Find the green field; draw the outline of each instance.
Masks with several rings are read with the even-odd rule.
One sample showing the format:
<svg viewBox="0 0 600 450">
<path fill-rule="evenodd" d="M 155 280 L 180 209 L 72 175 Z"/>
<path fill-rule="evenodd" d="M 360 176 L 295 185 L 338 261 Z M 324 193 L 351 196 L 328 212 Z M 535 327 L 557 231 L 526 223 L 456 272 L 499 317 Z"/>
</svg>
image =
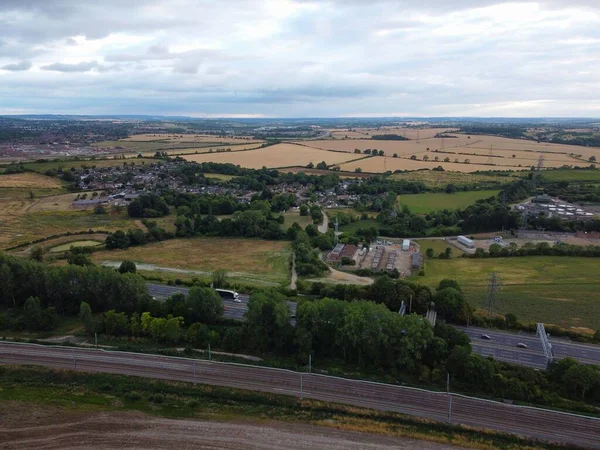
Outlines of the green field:
<svg viewBox="0 0 600 450">
<path fill-rule="evenodd" d="M 543 171 L 541 175 L 542 181 L 555 182 L 563 181 L 572 182 L 600 182 L 600 170 L 574 170 L 570 169 L 568 170 L 553 170 Z"/>
<path fill-rule="evenodd" d="M 390 176 L 391 179 L 418 182 L 424 183 L 429 189 L 439 189 L 451 184 L 460 187 L 475 184 L 479 187 L 493 188 L 508 184 L 514 181 L 519 175 L 513 172 L 507 172 L 506 175 L 478 173 L 451 172 L 447 171 L 441 172 L 426 170 L 418 170 L 409 172 L 394 174 Z"/>
<path fill-rule="evenodd" d="M 93 253 L 92 260 L 97 263 L 119 262 L 127 259 L 146 266 L 138 267 L 138 270 L 161 276 L 162 274 L 185 278 L 208 276 L 215 270 L 226 270 L 232 280 L 256 285 L 275 285 L 289 282 L 289 273 L 288 264 L 290 256 L 289 241 L 271 241 L 256 239 L 226 238 L 212 237 L 210 238 L 197 238 L 175 239 L 122 250 L 102 251 Z"/>
<path fill-rule="evenodd" d="M 304 229 L 308 225 L 312 223 L 312 218 L 309 216 L 311 215 L 303 216 L 300 215 L 298 210 L 291 209 L 283 214 L 285 220 L 283 226 L 284 229 L 288 229 L 293 223 L 297 223 L 300 227 Z"/>
<path fill-rule="evenodd" d="M 426 214 L 437 210 L 448 209 L 463 209 L 470 205 L 474 204 L 477 200 L 489 198 L 498 194 L 500 190 L 484 190 L 482 191 L 475 191 L 457 192 L 453 194 L 439 193 L 430 193 L 403 195 L 398 195 L 398 202 L 400 206 L 408 206 L 411 212 L 419 214 Z"/>
<path fill-rule="evenodd" d="M 490 273 L 496 272 L 502 285 L 498 296 L 502 303 L 498 309 L 500 313 L 515 313 L 521 322 L 541 322 L 568 327 L 578 327 L 594 329 L 600 329 L 600 300 L 598 293 L 600 286 L 598 275 L 600 271 L 600 260 L 592 258 L 535 256 L 525 257 L 482 259 L 458 258 L 451 260 L 428 260 L 425 277 L 415 277 L 416 281 L 435 287 L 444 278 L 457 279 L 469 302 L 476 307 L 484 307 Z"/>
<path fill-rule="evenodd" d="M 341 232 L 352 233 L 356 232 L 357 230 L 361 228 L 365 229 L 373 227 L 379 230 L 380 224 L 376 220 L 372 219 L 366 219 L 364 220 L 360 220 L 356 222 L 338 227 Z"/>
<path fill-rule="evenodd" d="M 461 257 L 464 253 L 464 252 L 443 240 L 441 239 L 426 239 L 424 240 L 415 240 L 420 246 L 420 250 L 423 255 L 425 255 L 427 248 L 432 248 L 436 257 L 439 253 L 443 253 L 448 247 L 452 249 L 451 258 Z"/>
<path fill-rule="evenodd" d="M 82 240 L 80 241 L 76 241 L 63 244 L 54 247 L 49 250 L 52 253 L 56 253 L 68 251 L 72 247 L 93 247 L 98 246 L 104 244 L 101 242 L 90 240 Z"/>
</svg>

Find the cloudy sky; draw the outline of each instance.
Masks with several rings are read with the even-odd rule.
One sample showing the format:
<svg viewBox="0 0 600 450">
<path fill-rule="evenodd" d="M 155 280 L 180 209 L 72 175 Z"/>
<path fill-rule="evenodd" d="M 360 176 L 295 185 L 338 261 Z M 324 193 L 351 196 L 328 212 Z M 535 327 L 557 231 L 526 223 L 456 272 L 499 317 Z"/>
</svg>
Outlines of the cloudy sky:
<svg viewBox="0 0 600 450">
<path fill-rule="evenodd" d="M 44 113 L 75 114 L 145 114 L 246 117 L 421 116 L 600 116 L 600 0 L 550 0 L 506 2 L 499 0 L 49 0 L 0 0 L 0 114 Z"/>
</svg>

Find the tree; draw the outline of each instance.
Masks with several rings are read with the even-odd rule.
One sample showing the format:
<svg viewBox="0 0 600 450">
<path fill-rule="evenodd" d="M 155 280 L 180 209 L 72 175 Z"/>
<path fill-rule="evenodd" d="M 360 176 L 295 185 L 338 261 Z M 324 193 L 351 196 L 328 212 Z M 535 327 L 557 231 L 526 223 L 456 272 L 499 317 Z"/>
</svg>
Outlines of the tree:
<svg viewBox="0 0 600 450">
<path fill-rule="evenodd" d="M 110 310 L 105 313 L 104 320 L 104 327 L 107 334 L 116 336 L 121 335 L 127 334 L 129 330 L 129 326 L 128 322 L 127 317 L 124 312 L 118 313 L 114 310 Z"/>
<path fill-rule="evenodd" d="M 302 204 L 301 206 L 300 204 L 299 210 L 300 216 L 307 216 L 309 213 L 309 209 L 307 205 L 306 204 Z"/>
<path fill-rule="evenodd" d="M 354 173 L 362 173 L 362 168 L 358 167 L 356 167 L 354 171 L 356 172 Z"/>
<path fill-rule="evenodd" d="M 279 293 L 273 290 L 271 291 L 253 293 L 248 304 L 248 309 L 246 313 L 247 322 L 246 327 L 248 334 L 252 343 L 251 347 L 256 348 L 262 351 L 283 350 L 287 345 L 291 336 L 290 313 L 284 297 Z"/>
<path fill-rule="evenodd" d="M 596 386 L 600 386 L 600 369 L 596 366 L 578 363 L 569 368 L 564 375 L 564 379 L 563 383 L 573 387 L 576 395 L 579 390 L 581 393 L 581 398 L 585 400 L 586 394 L 590 389 Z"/>
<path fill-rule="evenodd" d="M 394 153 L 392 157 L 394 158 L 398 158 L 398 154 L 396 153 Z M 415 158 L 416 160 L 416 157 Z"/>
<path fill-rule="evenodd" d="M 8 307 L 8 303 L 12 303 L 13 307 L 16 307 L 16 300 L 14 294 L 14 281 L 12 272 L 8 264 L 4 264 L 0 266 L 0 302 Z"/>
<path fill-rule="evenodd" d="M 75 265 L 84 267 L 89 266 L 93 266 L 91 259 L 86 254 L 82 253 L 76 253 L 70 250 L 67 254 L 67 262 L 72 265 Z"/>
<path fill-rule="evenodd" d="M 79 317 L 82 322 L 83 322 L 86 332 L 90 334 L 95 331 L 95 326 L 91 308 L 87 302 L 81 302 L 80 306 Z"/>
<path fill-rule="evenodd" d="M 42 248 L 38 246 L 36 246 L 31 249 L 30 254 L 31 259 L 36 260 L 34 261 L 42 262 L 43 260 L 43 255 L 44 253 Z"/>
<path fill-rule="evenodd" d="M 596 162 L 597 160 L 596 156 L 593 156 L 589 157 L 589 162 Z"/>
<path fill-rule="evenodd" d="M 505 316 L 505 321 L 508 329 L 516 329 L 518 326 L 518 321 L 516 315 L 515 315 L 511 313 L 507 313 Z"/>
<path fill-rule="evenodd" d="M 100 205 L 99 205 L 94 208 L 94 213 L 100 215 L 106 214 L 106 210 L 104 206 Z"/>
<path fill-rule="evenodd" d="M 219 269 L 212 272 L 211 278 L 214 288 L 221 288 L 226 286 L 227 284 L 227 273 L 224 269 Z"/>
<path fill-rule="evenodd" d="M 431 259 L 432 258 L 435 256 L 434 251 L 432 248 L 427 248 L 426 250 L 426 254 L 427 258 Z"/>
<path fill-rule="evenodd" d="M 40 327 L 42 319 L 42 311 L 40 299 L 37 297 L 29 297 L 26 301 L 24 307 L 24 313 L 26 325 L 28 329 L 33 330 L 38 330 Z"/>
<path fill-rule="evenodd" d="M 188 342 L 193 345 L 198 346 L 204 346 L 208 343 L 209 339 L 210 329 L 206 325 L 199 322 L 195 322 L 188 328 L 187 337 Z"/>
<path fill-rule="evenodd" d="M 186 301 L 187 306 L 190 312 L 189 318 L 189 322 L 193 322 L 200 321 L 209 324 L 214 324 L 222 316 L 224 309 L 222 299 L 214 289 L 198 287 L 192 287 L 189 291 Z"/>
<path fill-rule="evenodd" d="M 181 327 L 183 324 L 183 317 L 175 317 L 169 316 L 166 321 L 165 328 L 165 340 L 169 343 L 173 344 L 178 342 L 180 338 L 181 331 Z"/>
<path fill-rule="evenodd" d="M 439 315 L 444 318 L 449 322 L 455 323 L 464 321 L 465 317 L 468 313 L 466 310 L 467 305 L 462 293 L 455 289 L 450 287 L 439 290 L 434 296 L 433 300 Z"/>
<path fill-rule="evenodd" d="M 107 249 L 127 249 L 130 245 L 130 240 L 128 236 L 121 230 L 120 230 L 108 235 L 105 241 Z"/>
<path fill-rule="evenodd" d="M 489 252 L 490 256 L 496 257 L 494 256 L 499 256 L 502 250 L 502 246 L 500 244 L 496 243 L 489 245 Z"/>
<path fill-rule="evenodd" d="M 450 279 L 442 279 L 439 283 L 436 291 L 440 291 L 447 288 L 452 288 L 458 291 L 458 292 L 462 292 L 462 291 L 459 284 L 456 280 Z"/>
<path fill-rule="evenodd" d="M 136 273 L 137 268 L 134 262 L 129 260 L 124 260 L 119 267 L 118 271 L 122 274 L 127 273 Z"/>
</svg>

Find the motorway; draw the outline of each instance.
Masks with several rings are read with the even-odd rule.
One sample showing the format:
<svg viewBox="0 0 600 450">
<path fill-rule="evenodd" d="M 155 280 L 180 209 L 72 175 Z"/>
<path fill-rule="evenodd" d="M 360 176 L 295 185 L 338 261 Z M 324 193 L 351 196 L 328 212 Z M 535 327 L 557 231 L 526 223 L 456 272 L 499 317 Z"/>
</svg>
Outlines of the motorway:
<svg viewBox="0 0 600 450">
<path fill-rule="evenodd" d="M 547 362 L 542 347 L 540 339 L 533 334 L 522 333 L 518 334 L 474 327 L 457 327 L 466 333 L 471 338 L 473 351 L 483 356 L 491 356 L 498 360 L 516 363 L 540 369 L 546 368 Z M 563 339 L 550 337 L 550 341 L 553 347 L 555 358 L 560 359 L 567 357 L 571 357 L 588 364 L 600 364 L 600 346 L 583 344 L 570 342 Z M 234 319 L 241 320 L 246 312 L 249 296 L 240 294 L 241 303 L 236 303 L 230 300 L 224 300 L 224 317 Z M 147 283 L 148 293 L 158 299 L 165 299 L 178 292 L 188 295 L 188 288 Z M 293 325 L 295 322 L 297 302 L 287 301 Z M 526 344 L 527 348 L 517 348 L 517 342 Z M 482 333 L 490 336 L 491 340 L 485 340 L 481 338 Z"/>
<path fill-rule="evenodd" d="M 454 394 L 435 392 L 383 384 L 268 368 L 236 364 L 204 361 L 181 358 L 77 348 L 53 347 L 30 344 L 0 342 L 0 363 L 36 365 L 89 372 L 99 372 L 139 376 L 167 380 L 198 383 L 282 394 L 381 410 L 398 412 L 439 421 L 448 421 L 451 406 L 450 422 L 480 428 L 487 428 L 544 440 L 600 449 L 600 419 L 525 407 L 516 406 Z"/>
<path fill-rule="evenodd" d="M 244 319 L 244 315 L 248 308 L 248 303 L 250 296 L 242 294 L 239 295 L 240 303 L 231 301 L 233 300 L 223 299 L 224 311 L 223 317 L 231 319 L 240 320 Z M 148 294 L 156 299 L 163 300 L 177 293 L 188 294 L 189 289 L 182 287 L 157 284 L 147 283 Z M 287 304 L 290 311 L 290 317 L 295 318 L 297 303 L 288 301 Z M 295 323 L 295 320 L 291 321 Z"/>
<path fill-rule="evenodd" d="M 546 360 L 540 338 L 533 334 L 523 333 L 518 334 L 474 327 L 458 327 L 470 337 L 474 351 L 485 356 L 491 355 L 496 359 L 541 368 L 546 368 Z M 555 359 L 571 357 L 584 363 L 593 364 L 600 364 L 600 346 L 570 342 L 561 338 L 554 338 L 550 337 Z M 519 342 L 527 345 L 526 349 L 516 347 Z M 489 336 L 491 340 L 481 339 L 483 334 Z"/>
</svg>

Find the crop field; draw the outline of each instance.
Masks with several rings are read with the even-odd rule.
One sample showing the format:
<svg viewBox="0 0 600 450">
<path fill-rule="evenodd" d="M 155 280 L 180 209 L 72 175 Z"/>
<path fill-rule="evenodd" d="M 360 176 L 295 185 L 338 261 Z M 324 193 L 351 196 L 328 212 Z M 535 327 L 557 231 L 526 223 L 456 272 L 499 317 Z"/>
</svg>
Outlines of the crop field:
<svg viewBox="0 0 600 450">
<path fill-rule="evenodd" d="M 50 253 L 58 253 L 68 251 L 72 247 L 93 247 L 98 246 L 104 243 L 101 241 L 89 240 L 79 240 L 63 244 L 50 248 Z"/>
<path fill-rule="evenodd" d="M 59 160 L 44 162 L 36 162 L 24 163 L 23 166 L 27 169 L 42 173 L 51 169 L 69 169 L 73 167 L 77 169 L 82 169 L 96 167 L 107 167 L 120 166 L 125 163 L 129 165 L 146 165 L 160 162 L 163 160 L 150 158 L 129 159 L 125 161 L 122 159 L 116 159 L 113 158 L 109 159 L 69 160 L 63 161 Z"/>
<path fill-rule="evenodd" d="M 521 322 L 542 322 L 566 327 L 600 329 L 600 300 L 597 294 L 599 287 L 600 260 L 593 258 L 534 256 L 530 257 L 495 258 L 485 259 L 458 258 L 449 260 L 428 260 L 425 277 L 418 277 L 418 281 L 434 287 L 444 278 L 457 279 L 468 301 L 479 309 L 485 307 L 486 292 L 490 274 L 494 271 L 499 276 L 501 285 L 497 311 L 501 313 L 514 313 Z"/>
<path fill-rule="evenodd" d="M 382 157 L 378 156 L 369 158 L 340 164 L 341 170 L 348 171 L 354 171 L 359 167 L 363 172 L 376 173 L 383 173 L 387 171 L 394 171 L 399 170 L 404 171 L 408 170 L 410 171 L 414 170 L 431 169 L 441 166 L 447 171 L 473 172 L 480 171 L 499 170 L 500 168 L 496 166 L 477 164 L 450 163 L 430 161 L 422 161 L 403 158 Z M 510 170 L 515 168 L 503 167 L 502 169 Z"/>
<path fill-rule="evenodd" d="M 339 139 L 352 139 L 369 139 L 370 136 L 386 134 L 396 134 L 409 139 L 419 140 L 432 138 L 436 135 L 442 133 L 446 134 L 452 132 L 453 128 L 425 128 L 421 129 L 401 127 L 382 127 L 380 128 L 352 128 L 353 131 L 334 129 L 330 130 L 333 137 Z"/>
<path fill-rule="evenodd" d="M 17 174 L 0 175 L 0 189 L 5 188 L 18 188 L 41 189 L 62 189 L 64 185 L 59 179 L 43 175 L 32 173 L 21 173 Z"/>
<path fill-rule="evenodd" d="M 248 150 L 260 148 L 263 143 L 257 142 L 245 144 L 226 145 L 212 146 L 212 145 L 205 147 L 197 147 L 197 146 L 190 148 L 170 150 L 164 150 L 167 154 L 172 155 L 186 155 L 190 154 L 211 153 L 217 153 L 229 151 L 233 152 L 238 151 Z"/>
<path fill-rule="evenodd" d="M 224 181 L 228 181 L 236 177 L 233 175 L 224 174 L 208 173 L 204 173 L 205 177 L 219 180 Z"/>
<path fill-rule="evenodd" d="M 562 181 L 573 182 L 600 182 L 600 170 L 551 170 L 542 172 L 542 180 L 552 182 L 558 182 Z"/>
<path fill-rule="evenodd" d="M 33 240 L 56 234 L 70 232 L 94 230 L 113 231 L 120 229 L 126 230 L 138 227 L 135 221 L 127 217 L 126 213 L 97 215 L 90 211 L 60 211 L 28 212 L 26 206 L 14 210 L 9 214 L 3 214 L 0 210 L 0 249 L 9 247 Z"/>
<path fill-rule="evenodd" d="M 483 190 L 481 191 L 471 191 L 457 192 L 452 194 L 442 193 L 430 193 L 416 194 L 398 195 L 398 204 L 401 206 L 407 205 L 413 213 L 422 214 L 426 214 L 437 210 L 446 209 L 462 209 L 473 204 L 478 200 L 485 199 L 496 195 L 501 191 L 497 190 Z"/>
<path fill-rule="evenodd" d="M 230 143 L 239 142 L 237 143 L 261 142 L 248 136 L 235 136 L 221 137 L 214 135 L 190 134 L 137 134 L 121 140 L 119 142 L 155 142 L 160 141 L 170 143 L 203 143 L 207 142 L 212 143 L 217 142 Z"/>
<path fill-rule="evenodd" d="M 474 170 L 511 170 L 537 165 L 540 155 L 544 153 L 544 167 L 559 167 L 566 165 L 585 167 L 589 165 L 588 158 L 595 155 L 600 160 L 600 148 L 544 143 L 534 141 L 488 136 L 469 136 L 462 134 L 453 134 L 454 138 L 423 138 L 406 141 L 382 141 L 367 139 L 342 139 L 303 141 L 303 145 L 326 150 L 354 152 L 356 150 L 375 149 L 384 151 L 387 158 L 397 153 L 398 157 L 387 161 L 388 170 L 415 170 L 421 168 L 429 168 L 440 165 L 447 170 L 470 172 Z M 365 172 L 380 172 L 384 170 L 383 161 L 370 161 L 368 168 L 361 167 Z M 398 160 L 414 156 L 418 160 L 407 163 Z M 358 166 L 351 163 L 341 168 L 349 171 Z M 472 167 L 481 165 L 485 167 L 476 169 Z M 422 161 L 425 155 L 430 161 Z M 444 158 L 449 158 L 450 162 L 444 162 Z M 439 162 L 432 161 L 437 157 Z"/>
<path fill-rule="evenodd" d="M 425 170 L 414 171 L 401 173 L 391 175 L 391 179 L 398 180 L 420 182 L 433 189 L 442 188 L 450 184 L 460 187 L 467 185 L 476 184 L 479 186 L 496 186 L 509 184 L 519 178 L 519 174 L 515 173 L 507 173 L 507 176 L 503 176 L 494 174 L 482 174 L 444 171 L 444 172 Z M 600 178 L 600 171 L 598 171 L 599 175 Z"/>
<path fill-rule="evenodd" d="M 72 243 L 84 240 L 88 241 L 92 241 L 96 244 L 100 244 L 104 243 L 107 236 L 107 234 L 101 233 L 93 233 L 91 234 L 63 236 L 20 248 L 10 251 L 13 255 L 24 257 L 29 257 L 32 247 L 40 247 L 45 251 L 49 251 L 49 250 L 59 246 L 66 245 L 68 249 Z"/>
<path fill-rule="evenodd" d="M 282 241 L 270 241 L 254 239 L 220 238 L 201 238 L 175 239 L 124 250 L 103 251 L 94 253 L 92 259 L 97 263 L 112 261 L 132 260 L 137 263 L 143 263 L 154 267 L 141 267 L 142 270 L 161 272 L 161 269 L 177 269 L 195 271 L 208 274 L 216 270 L 226 270 L 231 278 L 253 280 L 261 279 L 274 283 L 285 282 L 289 280 L 288 265 L 290 254 L 289 243 Z"/>
<path fill-rule="evenodd" d="M 292 144 L 278 144 L 269 147 L 246 151 L 191 155 L 183 156 L 187 161 L 204 162 L 230 163 L 244 167 L 258 169 L 264 166 L 270 168 L 296 166 L 300 165 L 305 166 L 311 162 L 315 165 L 324 160 L 328 165 L 337 164 L 354 159 L 357 155 L 326 151 L 304 146 Z"/>
</svg>

